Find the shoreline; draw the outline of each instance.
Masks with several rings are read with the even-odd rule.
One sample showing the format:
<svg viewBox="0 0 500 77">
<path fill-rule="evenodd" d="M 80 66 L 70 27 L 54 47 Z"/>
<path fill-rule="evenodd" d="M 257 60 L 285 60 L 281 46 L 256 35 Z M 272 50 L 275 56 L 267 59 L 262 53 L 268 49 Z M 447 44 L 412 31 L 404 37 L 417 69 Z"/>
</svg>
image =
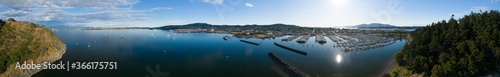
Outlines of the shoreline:
<svg viewBox="0 0 500 77">
<path fill-rule="evenodd" d="M 395 69 L 399 66 L 396 62 L 396 61 L 394 57 L 392 57 L 390 61 L 385 64 L 386 65 L 382 72 L 377 76 L 380 76 L 381 77 L 385 75 L 386 74 L 388 74 L 390 77 L 390 75 L 394 70 L 395 72 Z"/>
</svg>

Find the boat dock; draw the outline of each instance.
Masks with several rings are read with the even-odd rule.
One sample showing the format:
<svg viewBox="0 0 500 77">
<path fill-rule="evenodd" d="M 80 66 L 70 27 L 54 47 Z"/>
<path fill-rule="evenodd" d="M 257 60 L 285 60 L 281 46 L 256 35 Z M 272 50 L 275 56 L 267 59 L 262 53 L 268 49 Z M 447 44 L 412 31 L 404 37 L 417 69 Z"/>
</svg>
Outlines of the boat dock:
<svg viewBox="0 0 500 77">
<path fill-rule="evenodd" d="M 274 44 L 279 47 L 292 51 L 303 55 L 307 56 L 307 52 L 302 51 L 288 47 L 282 45 L 275 42 Z"/>
<path fill-rule="evenodd" d="M 331 40 L 336 42 L 336 46 L 335 44 L 334 47 L 338 47 L 342 50 L 346 52 L 351 52 L 362 51 L 377 48 L 387 46 L 395 42 L 393 38 L 389 38 L 378 36 L 371 35 L 359 33 L 357 34 L 338 34 L 329 36 L 329 37 Z"/>
<path fill-rule="evenodd" d="M 302 43 L 306 43 L 310 36 L 309 35 L 305 35 L 303 36 L 299 39 L 295 42 Z"/>
<path fill-rule="evenodd" d="M 338 37 L 334 35 L 329 35 L 331 36 L 326 36 L 328 37 L 333 41 L 338 43 L 339 42 L 343 41 L 342 40 L 338 38 Z"/>
<path fill-rule="evenodd" d="M 300 36 L 294 35 L 293 36 L 286 38 L 282 39 L 282 41 L 292 41 L 294 39 L 298 38 Z"/>
<path fill-rule="evenodd" d="M 326 43 L 326 41 L 323 35 L 322 34 L 318 34 L 318 36 L 317 34 L 315 38 L 317 39 L 315 41 L 319 43 Z"/>
<path fill-rule="evenodd" d="M 269 52 L 268 54 L 273 61 L 286 73 L 287 73 L 288 77 L 309 77 L 306 74 L 293 66 L 289 64 L 274 54 L 275 53 Z"/>
<path fill-rule="evenodd" d="M 244 40 L 239 40 L 242 42 L 243 42 L 255 45 L 261 45 L 258 43 L 252 42 Z"/>
</svg>

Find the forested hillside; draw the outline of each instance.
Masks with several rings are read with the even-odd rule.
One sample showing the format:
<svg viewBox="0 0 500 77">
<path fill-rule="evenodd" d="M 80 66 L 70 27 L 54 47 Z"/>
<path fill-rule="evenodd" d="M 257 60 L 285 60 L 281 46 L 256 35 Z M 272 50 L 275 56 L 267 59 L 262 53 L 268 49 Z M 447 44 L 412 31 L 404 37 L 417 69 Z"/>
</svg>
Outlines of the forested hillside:
<svg viewBox="0 0 500 77">
<path fill-rule="evenodd" d="M 447 21 L 445 20 L 433 23 L 423 28 L 418 29 L 412 33 L 410 35 L 412 39 L 410 43 L 405 46 L 400 53 L 396 54 L 397 63 L 402 67 L 425 76 L 450 77 L 473 77 L 486 75 L 499 70 L 500 68 L 500 13 L 496 10 L 495 10 L 478 13 L 472 13 L 461 18 L 451 18 Z"/>
</svg>

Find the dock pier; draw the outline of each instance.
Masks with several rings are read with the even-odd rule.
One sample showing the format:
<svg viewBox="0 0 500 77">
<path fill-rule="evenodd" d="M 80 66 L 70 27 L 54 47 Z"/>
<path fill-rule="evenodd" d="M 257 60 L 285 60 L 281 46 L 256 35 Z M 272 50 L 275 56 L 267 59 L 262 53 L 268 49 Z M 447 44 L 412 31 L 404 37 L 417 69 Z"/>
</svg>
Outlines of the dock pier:
<svg viewBox="0 0 500 77">
<path fill-rule="evenodd" d="M 327 43 L 326 42 L 326 41 L 323 35 L 321 34 L 319 34 L 315 36 L 316 40 L 315 41 L 321 44 Z"/>
<path fill-rule="evenodd" d="M 292 41 L 294 39 L 298 38 L 300 36 L 294 35 L 293 36 L 286 38 L 282 39 L 282 41 Z"/>
<path fill-rule="evenodd" d="M 292 51 L 297 53 L 300 54 L 307 56 L 307 52 L 302 51 L 288 47 L 282 45 L 275 42 L 274 44 L 279 47 Z"/>
<path fill-rule="evenodd" d="M 309 35 L 305 35 L 303 36 L 299 39 L 295 42 L 302 43 L 306 43 L 310 36 Z"/>
<path fill-rule="evenodd" d="M 287 73 L 288 77 L 309 77 L 306 74 L 293 66 L 289 64 L 274 54 L 275 53 L 269 52 L 268 54 L 273 61 L 286 73 Z"/>
<path fill-rule="evenodd" d="M 261 45 L 258 43 L 252 42 L 244 40 L 239 40 L 242 42 L 243 42 L 255 45 Z"/>
</svg>

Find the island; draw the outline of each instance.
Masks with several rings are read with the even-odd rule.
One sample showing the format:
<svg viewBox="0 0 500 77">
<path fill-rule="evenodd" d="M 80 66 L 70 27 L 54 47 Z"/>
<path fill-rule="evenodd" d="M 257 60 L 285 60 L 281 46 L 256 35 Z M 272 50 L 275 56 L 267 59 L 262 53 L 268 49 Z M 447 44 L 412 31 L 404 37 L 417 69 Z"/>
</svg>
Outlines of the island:
<svg viewBox="0 0 500 77">
<path fill-rule="evenodd" d="M 60 59 L 65 52 L 67 46 L 53 33 L 51 29 L 46 28 L 42 25 L 37 24 L 30 22 L 20 22 L 10 17 L 7 21 L 0 20 L 0 77 L 28 77 L 42 70 L 40 69 L 15 69 L 16 62 L 23 63 L 24 61 L 32 63 L 31 62 L 40 64 L 44 62 L 53 62 Z"/>
<path fill-rule="evenodd" d="M 397 26 L 388 24 L 376 23 L 371 23 L 367 24 L 362 24 L 354 26 L 348 26 L 352 28 L 363 29 L 391 29 L 406 30 L 414 30 L 422 27 L 424 26 Z"/>
</svg>

